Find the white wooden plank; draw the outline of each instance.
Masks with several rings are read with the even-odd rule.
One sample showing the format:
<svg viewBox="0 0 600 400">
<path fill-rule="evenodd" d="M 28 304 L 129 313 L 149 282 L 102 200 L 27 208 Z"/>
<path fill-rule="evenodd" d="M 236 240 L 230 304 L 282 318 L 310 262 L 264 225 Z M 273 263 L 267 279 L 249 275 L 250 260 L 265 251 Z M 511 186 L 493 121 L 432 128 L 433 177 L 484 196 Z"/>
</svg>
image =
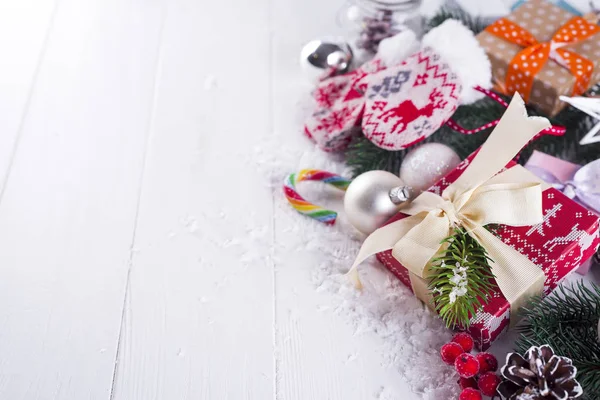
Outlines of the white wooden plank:
<svg viewBox="0 0 600 400">
<path fill-rule="evenodd" d="M 23 120 L 32 91 L 40 62 L 43 57 L 43 50 L 51 28 L 56 4 L 56 1 L 23 0 L 18 2 L 5 0 L 0 2 L 0 54 L 2 58 L 0 66 L 0 194 L 3 189 L 21 129 Z"/>
<path fill-rule="evenodd" d="M 20 141 L 0 206 L 0 337 L 3 351 L 0 366 L 0 399 L 108 399 L 111 389 L 145 146 L 147 135 L 163 10 L 157 2 L 130 0 L 63 0 L 58 8 L 23 126 Z"/>
<path fill-rule="evenodd" d="M 270 399 L 273 392 L 273 370 L 272 269 L 269 261 L 272 213 L 270 190 L 248 159 L 252 149 L 269 131 L 269 28 L 267 0 L 208 3 L 191 1 L 173 1 L 169 9 L 165 28 L 155 111 L 136 231 L 135 250 L 125 311 L 114 395 L 114 400 L 179 399 Z"/>
</svg>

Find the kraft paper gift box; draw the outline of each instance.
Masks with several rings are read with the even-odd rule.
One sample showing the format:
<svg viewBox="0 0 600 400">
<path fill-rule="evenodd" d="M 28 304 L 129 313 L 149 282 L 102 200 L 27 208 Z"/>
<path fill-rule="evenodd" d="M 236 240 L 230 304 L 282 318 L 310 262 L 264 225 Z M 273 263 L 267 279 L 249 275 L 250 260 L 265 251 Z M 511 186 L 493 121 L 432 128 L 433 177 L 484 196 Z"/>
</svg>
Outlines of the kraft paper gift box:
<svg viewBox="0 0 600 400">
<path fill-rule="evenodd" d="M 582 62 L 590 61 L 589 81 L 585 82 L 579 92 L 574 92 L 577 82 L 576 75 L 569 69 L 551 58 L 544 62 L 544 58 L 539 57 L 543 66 L 536 74 L 520 66 L 522 70 L 516 71 L 516 76 L 530 74 L 533 79 L 532 86 L 528 88 L 514 86 L 510 88 L 511 80 L 507 81 L 507 75 L 513 66 L 513 60 L 528 46 L 515 43 L 516 39 L 508 40 L 498 35 L 504 27 L 500 19 L 476 36 L 478 40 L 486 52 L 491 62 L 493 76 L 497 90 L 509 95 L 517 91 L 531 104 L 535 106 L 547 116 L 554 116 L 565 107 L 566 103 L 559 100 L 560 95 L 570 96 L 583 93 L 600 80 L 600 69 L 598 65 L 600 58 L 600 31 L 594 34 L 586 28 L 598 29 L 598 25 L 579 25 L 580 20 L 572 20 L 577 16 L 558 6 L 544 0 L 529 0 L 503 19 L 517 25 L 525 31 L 530 33 L 539 43 L 549 43 L 553 38 L 558 51 L 567 50 L 572 54 L 582 57 Z M 570 37 L 564 32 L 575 32 L 577 28 L 578 38 Z M 528 61 L 527 67 L 531 68 L 539 60 Z M 557 38 L 557 34 L 564 26 L 563 35 Z M 517 36 L 521 36 L 521 30 L 517 30 Z M 584 73 L 589 73 L 587 64 Z M 494 34 L 494 28 L 499 30 Z M 575 65 L 577 60 L 572 60 Z"/>
</svg>

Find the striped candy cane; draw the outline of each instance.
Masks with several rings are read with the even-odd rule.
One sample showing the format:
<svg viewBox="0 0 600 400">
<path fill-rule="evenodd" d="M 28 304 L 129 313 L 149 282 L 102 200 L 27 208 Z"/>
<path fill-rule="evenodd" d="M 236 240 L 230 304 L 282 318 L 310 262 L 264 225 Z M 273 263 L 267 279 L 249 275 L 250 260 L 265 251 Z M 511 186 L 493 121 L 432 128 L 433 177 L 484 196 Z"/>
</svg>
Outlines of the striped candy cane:
<svg viewBox="0 0 600 400">
<path fill-rule="evenodd" d="M 331 185 L 341 190 L 346 191 L 351 181 L 338 175 L 325 171 L 313 169 L 304 169 L 297 173 L 290 174 L 284 181 L 284 194 L 291 205 L 300 213 L 307 216 L 327 224 L 331 225 L 335 223 L 337 216 L 337 212 L 320 207 L 305 200 L 296 190 L 296 183 L 304 181 L 320 181 Z"/>
</svg>

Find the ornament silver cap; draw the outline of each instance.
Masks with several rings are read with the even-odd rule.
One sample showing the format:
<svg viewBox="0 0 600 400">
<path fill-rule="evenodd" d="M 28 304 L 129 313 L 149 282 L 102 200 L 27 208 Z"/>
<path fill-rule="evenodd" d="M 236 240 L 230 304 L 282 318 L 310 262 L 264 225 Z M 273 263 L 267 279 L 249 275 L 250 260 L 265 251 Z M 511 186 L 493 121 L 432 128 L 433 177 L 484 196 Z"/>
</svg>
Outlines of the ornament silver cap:
<svg viewBox="0 0 600 400">
<path fill-rule="evenodd" d="M 312 40 L 303 47 L 300 57 L 300 62 L 306 76 L 312 80 L 318 80 L 322 78 L 324 74 L 333 73 L 338 74 L 345 73 L 351 66 L 353 58 L 353 53 L 349 44 L 340 39 L 332 39 L 328 40 Z"/>
<path fill-rule="evenodd" d="M 390 190 L 389 195 L 391 201 L 396 205 L 400 205 L 412 199 L 414 195 L 414 191 L 412 187 L 408 186 L 400 186 L 394 188 Z"/>
</svg>

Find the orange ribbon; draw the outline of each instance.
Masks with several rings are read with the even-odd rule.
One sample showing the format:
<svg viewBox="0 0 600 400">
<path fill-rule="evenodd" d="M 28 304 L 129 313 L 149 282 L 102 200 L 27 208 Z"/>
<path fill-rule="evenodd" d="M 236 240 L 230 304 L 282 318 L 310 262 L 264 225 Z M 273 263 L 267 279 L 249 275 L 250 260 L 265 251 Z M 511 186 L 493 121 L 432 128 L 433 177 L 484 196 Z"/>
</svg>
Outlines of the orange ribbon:
<svg viewBox="0 0 600 400">
<path fill-rule="evenodd" d="M 572 95 L 576 96 L 582 94 L 589 88 L 594 68 L 594 63 L 588 59 L 572 51 L 567 50 L 561 47 L 587 39 L 600 31 L 600 27 L 589 22 L 581 17 L 574 17 L 560 28 L 549 42 L 541 43 L 528 31 L 512 21 L 502 18 L 486 28 L 487 32 L 525 48 L 516 55 L 510 63 L 506 77 L 505 90 L 509 93 L 520 92 L 527 102 L 531 92 L 535 77 L 543 67 L 549 59 L 568 69 L 576 79 Z"/>
</svg>

